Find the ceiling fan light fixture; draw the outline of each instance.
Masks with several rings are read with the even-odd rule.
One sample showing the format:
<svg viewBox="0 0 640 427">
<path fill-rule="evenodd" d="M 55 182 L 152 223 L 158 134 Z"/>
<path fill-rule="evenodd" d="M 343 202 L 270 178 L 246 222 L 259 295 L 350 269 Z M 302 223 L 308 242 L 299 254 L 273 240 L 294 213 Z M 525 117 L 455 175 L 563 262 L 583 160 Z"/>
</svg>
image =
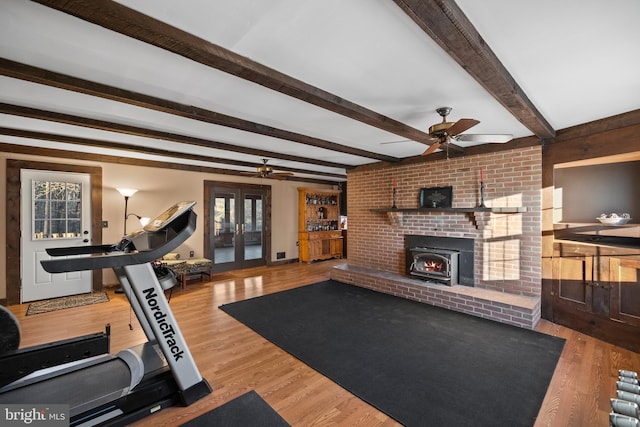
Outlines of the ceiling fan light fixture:
<svg viewBox="0 0 640 427">
<path fill-rule="evenodd" d="M 446 132 L 454 123 L 452 122 L 448 122 L 444 121 L 441 123 L 435 124 L 429 127 L 429 134 L 434 137 L 440 138 L 446 136 Z"/>
<path fill-rule="evenodd" d="M 252 172 L 241 172 L 241 174 L 255 177 L 264 178 L 268 178 L 283 179 L 288 176 L 292 176 L 294 174 L 290 172 L 274 172 L 274 170 L 271 166 L 267 165 L 268 159 L 263 159 L 263 164 L 256 168 L 256 172 L 250 173 Z"/>
<path fill-rule="evenodd" d="M 472 127 L 480 123 L 479 120 L 467 118 L 460 119 L 455 122 L 446 122 L 447 117 L 452 110 L 452 107 L 440 107 L 435 110 L 442 118 L 442 122 L 433 125 L 429 127 L 429 135 L 435 141 L 422 155 L 427 155 L 435 151 L 443 145 L 445 146 L 448 159 L 448 153 L 450 148 L 463 153 L 463 148 L 451 143 L 453 141 L 458 141 L 459 135 Z"/>
<path fill-rule="evenodd" d="M 272 173 L 273 172 L 273 168 L 269 166 L 265 165 L 263 165 L 259 167 L 258 166 L 257 171 L 258 173 L 263 176 L 266 176 Z"/>
</svg>

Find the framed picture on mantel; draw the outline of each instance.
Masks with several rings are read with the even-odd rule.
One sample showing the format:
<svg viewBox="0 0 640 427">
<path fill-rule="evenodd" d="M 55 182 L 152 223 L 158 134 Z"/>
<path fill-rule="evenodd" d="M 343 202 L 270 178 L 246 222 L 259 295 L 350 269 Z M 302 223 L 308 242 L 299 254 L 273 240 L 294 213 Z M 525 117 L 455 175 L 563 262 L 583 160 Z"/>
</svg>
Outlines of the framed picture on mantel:
<svg viewBox="0 0 640 427">
<path fill-rule="evenodd" d="M 452 208 L 453 186 L 446 186 L 444 187 L 439 187 L 421 188 L 419 194 L 419 202 L 420 208 Z"/>
</svg>

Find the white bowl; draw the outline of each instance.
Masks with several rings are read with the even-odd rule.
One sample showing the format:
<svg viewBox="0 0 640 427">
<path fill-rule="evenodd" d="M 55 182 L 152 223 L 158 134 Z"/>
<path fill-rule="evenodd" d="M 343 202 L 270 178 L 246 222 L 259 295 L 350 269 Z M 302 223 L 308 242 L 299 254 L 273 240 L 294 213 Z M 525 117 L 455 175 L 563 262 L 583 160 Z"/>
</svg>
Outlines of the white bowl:
<svg viewBox="0 0 640 427">
<path fill-rule="evenodd" d="M 625 224 L 631 220 L 631 218 L 625 218 L 621 217 L 613 218 L 603 218 L 599 217 L 595 219 L 599 220 L 602 224 L 609 225 L 623 225 Z"/>
</svg>

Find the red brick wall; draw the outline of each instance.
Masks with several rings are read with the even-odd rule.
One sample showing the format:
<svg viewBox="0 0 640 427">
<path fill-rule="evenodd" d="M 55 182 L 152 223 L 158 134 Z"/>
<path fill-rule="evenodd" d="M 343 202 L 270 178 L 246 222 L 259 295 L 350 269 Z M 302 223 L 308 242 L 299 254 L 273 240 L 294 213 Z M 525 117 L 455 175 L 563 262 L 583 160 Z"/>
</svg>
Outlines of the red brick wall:
<svg viewBox="0 0 640 427">
<path fill-rule="evenodd" d="M 531 297 L 539 297 L 541 290 L 541 146 L 407 165 L 356 169 L 348 173 L 348 225 L 349 231 L 348 264 L 405 275 L 404 235 L 410 234 L 470 238 L 475 239 L 475 287 Z M 474 207 L 480 204 L 480 168 L 483 168 L 486 187 L 485 204 L 491 207 L 526 207 L 528 212 L 512 214 L 491 214 L 489 223 L 477 229 L 474 215 L 467 213 L 404 213 L 402 224 L 392 225 L 385 213 L 370 212 L 370 208 L 391 208 L 393 181 L 397 181 L 397 208 L 417 208 L 419 188 L 453 185 L 453 207 Z"/>
</svg>

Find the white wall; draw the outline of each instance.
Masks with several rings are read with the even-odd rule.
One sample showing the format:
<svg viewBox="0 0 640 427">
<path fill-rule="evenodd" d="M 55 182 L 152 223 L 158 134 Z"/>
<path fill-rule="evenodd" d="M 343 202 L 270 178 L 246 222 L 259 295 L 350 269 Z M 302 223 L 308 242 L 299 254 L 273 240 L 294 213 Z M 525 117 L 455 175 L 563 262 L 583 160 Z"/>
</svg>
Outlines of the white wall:
<svg viewBox="0 0 640 427">
<path fill-rule="evenodd" d="M 295 181 L 252 178 L 158 168 L 132 166 L 109 163 L 101 163 L 25 155 L 0 152 L 0 211 L 6 213 L 6 159 L 15 159 L 57 163 L 78 164 L 101 167 L 103 175 L 103 221 L 108 221 L 108 227 L 103 229 L 103 243 L 115 243 L 121 238 L 124 231 L 124 199 L 115 188 L 137 188 L 138 192 L 129 199 L 127 212 L 153 218 L 177 201 L 192 200 L 197 202 L 194 210 L 198 216 L 196 232 L 176 250 L 184 258 L 188 258 L 191 250 L 195 251 L 195 257 L 202 257 L 204 245 L 203 233 L 204 227 L 203 209 L 204 181 L 239 182 L 272 186 L 272 240 L 270 260 L 275 261 L 277 252 L 286 252 L 285 260 L 298 258 L 297 235 L 297 187 L 310 185 Z M 5 220 L 0 227 L 0 299 L 6 298 L 6 235 Z M 110 270 L 105 270 L 103 276 L 105 284 L 113 284 L 118 281 Z M 141 226 L 133 215 L 127 222 L 127 232 L 132 231 Z M 311 185 L 318 188 L 332 188 L 325 185 Z"/>
</svg>

